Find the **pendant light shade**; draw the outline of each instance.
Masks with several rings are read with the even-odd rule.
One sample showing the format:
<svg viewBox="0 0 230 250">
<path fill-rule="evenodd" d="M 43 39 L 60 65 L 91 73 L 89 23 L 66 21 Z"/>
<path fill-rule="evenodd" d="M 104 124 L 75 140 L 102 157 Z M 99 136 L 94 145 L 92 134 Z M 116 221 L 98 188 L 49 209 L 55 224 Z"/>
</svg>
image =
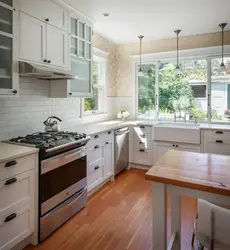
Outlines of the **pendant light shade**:
<svg viewBox="0 0 230 250">
<path fill-rule="evenodd" d="M 138 36 L 138 37 L 140 41 L 140 48 L 139 52 L 140 58 L 140 62 L 138 72 L 138 76 L 143 76 L 144 75 L 142 69 L 142 40 L 144 37 L 145 36 L 142 35 Z"/>
<path fill-rule="evenodd" d="M 228 70 L 227 69 L 224 63 L 224 28 L 226 27 L 227 23 L 222 23 L 220 24 L 219 25 L 220 29 L 221 27 L 222 33 L 221 31 L 222 45 L 222 60 L 219 71 L 220 73 L 224 73 Z"/>
<path fill-rule="evenodd" d="M 177 65 L 175 69 L 175 74 L 177 75 L 181 75 L 182 73 L 182 71 L 179 65 L 179 35 L 181 31 L 182 30 L 177 29 L 179 30 L 176 30 L 174 31 L 177 36 Z"/>
</svg>

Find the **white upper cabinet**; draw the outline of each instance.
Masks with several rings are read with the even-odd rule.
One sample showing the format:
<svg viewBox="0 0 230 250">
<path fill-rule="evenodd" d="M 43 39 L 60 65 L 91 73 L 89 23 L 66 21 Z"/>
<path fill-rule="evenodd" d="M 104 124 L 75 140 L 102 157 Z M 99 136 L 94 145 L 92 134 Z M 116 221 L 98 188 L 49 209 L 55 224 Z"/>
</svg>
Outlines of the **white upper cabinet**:
<svg viewBox="0 0 230 250">
<path fill-rule="evenodd" d="M 44 22 L 50 23 L 49 24 L 64 30 L 68 31 L 68 23 L 67 12 L 63 7 L 58 5 L 52 1 L 48 0 L 20 0 L 19 3 L 19 10 L 20 10 Z"/>
<path fill-rule="evenodd" d="M 69 46 L 68 42 L 69 40 L 69 36 L 67 32 L 63 31 L 61 31 L 57 28 L 53 26 L 49 25 L 47 25 L 47 57 L 48 63 L 49 63 L 55 66 L 62 67 L 66 67 L 67 69 L 69 62 L 68 64 L 69 55 L 68 57 L 69 51 Z"/>
<path fill-rule="evenodd" d="M 69 69 L 69 33 L 61 28 L 65 27 L 68 22 L 66 20 L 66 11 L 61 7 L 48 0 L 36 0 L 32 1 L 26 0 L 20 0 L 19 23 L 19 57 L 21 60 L 44 64 L 44 65 L 64 68 Z M 42 15 L 46 16 L 47 9 L 49 12 L 49 17 L 46 21 L 41 17 Z M 51 17 L 53 17 L 54 23 L 50 24 Z M 41 6 L 39 5 L 41 2 Z"/>
<path fill-rule="evenodd" d="M 11 0 L 0 0 L 0 95 L 18 95 L 18 74 L 17 51 L 17 42 L 16 38 L 17 30 L 17 25 L 15 25 L 17 18 L 17 11 L 15 1 Z"/>
<path fill-rule="evenodd" d="M 43 63 L 43 62 L 46 58 L 46 23 L 43 22 L 39 20 L 21 12 L 19 12 L 19 24 L 20 22 L 19 29 L 19 55 L 20 59 L 23 59 L 35 62 Z"/>
</svg>

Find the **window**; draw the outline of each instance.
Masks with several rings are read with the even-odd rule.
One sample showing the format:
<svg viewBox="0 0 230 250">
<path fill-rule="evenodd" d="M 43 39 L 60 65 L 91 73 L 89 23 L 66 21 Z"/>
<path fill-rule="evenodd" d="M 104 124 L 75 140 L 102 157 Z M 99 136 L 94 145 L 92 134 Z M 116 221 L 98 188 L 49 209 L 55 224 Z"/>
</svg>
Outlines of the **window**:
<svg viewBox="0 0 230 250">
<path fill-rule="evenodd" d="M 143 74 L 142 76 L 138 76 L 138 112 L 139 118 L 154 118 L 155 116 L 155 65 L 153 64 L 146 64 L 142 65 L 142 70 Z"/>
<path fill-rule="evenodd" d="M 92 97 L 90 98 L 84 98 L 83 101 L 83 115 L 89 115 L 103 113 L 104 111 L 105 88 L 106 74 L 106 63 L 105 59 L 98 57 L 94 57 L 93 68 L 93 76 L 92 93 Z"/>
<path fill-rule="evenodd" d="M 220 73 L 219 70 L 220 65 L 221 61 L 221 58 L 212 58 L 211 61 L 211 98 L 210 102 L 211 110 L 211 121 L 214 122 L 229 122 L 230 116 L 230 101 L 230 90 L 229 86 L 230 82 L 230 57 L 226 58 L 225 58 L 224 62 L 226 66 L 229 70 L 225 73 Z"/>
<path fill-rule="evenodd" d="M 170 120 L 177 118 L 177 120 L 195 120 L 193 119 L 202 120 L 207 120 L 207 100 L 206 96 L 207 74 L 207 60 L 184 60 L 186 61 L 181 61 L 180 66 L 182 70 L 182 75 L 178 76 L 175 73 L 175 69 L 176 65 L 175 62 L 158 62 L 159 72 L 159 119 Z"/>
</svg>

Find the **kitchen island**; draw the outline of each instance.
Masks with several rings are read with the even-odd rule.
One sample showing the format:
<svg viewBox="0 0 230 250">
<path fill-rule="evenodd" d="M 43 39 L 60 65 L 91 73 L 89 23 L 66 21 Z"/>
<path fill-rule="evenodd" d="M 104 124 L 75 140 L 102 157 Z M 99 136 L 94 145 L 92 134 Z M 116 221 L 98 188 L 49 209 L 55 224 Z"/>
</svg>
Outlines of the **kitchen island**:
<svg viewBox="0 0 230 250">
<path fill-rule="evenodd" d="M 145 176 L 146 180 L 152 181 L 153 213 L 153 250 L 163 249 L 181 249 L 181 196 L 188 196 L 203 199 L 208 201 L 226 206 L 230 206 L 230 171 L 229 167 L 230 161 L 230 156 L 225 156 L 210 154 L 205 154 L 189 152 L 185 152 L 170 150 L 147 172 Z M 172 221 L 171 226 L 172 238 L 167 246 L 167 194 L 171 194 L 172 214 Z"/>
</svg>

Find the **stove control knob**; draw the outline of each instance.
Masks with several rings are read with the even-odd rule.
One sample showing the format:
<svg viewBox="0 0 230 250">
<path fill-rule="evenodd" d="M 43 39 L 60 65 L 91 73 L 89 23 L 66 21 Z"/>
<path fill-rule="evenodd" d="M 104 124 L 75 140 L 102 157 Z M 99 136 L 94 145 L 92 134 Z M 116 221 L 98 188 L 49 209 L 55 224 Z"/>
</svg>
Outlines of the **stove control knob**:
<svg viewBox="0 0 230 250">
<path fill-rule="evenodd" d="M 83 138 L 86 138 L 87 135 L 84 133 L 83 134 Z"/>
<path fill-rule="evenodd" d="M 75 140 L 79 140 L 80 139 L 79 136 L 75 136 Z"/>
</svg>

